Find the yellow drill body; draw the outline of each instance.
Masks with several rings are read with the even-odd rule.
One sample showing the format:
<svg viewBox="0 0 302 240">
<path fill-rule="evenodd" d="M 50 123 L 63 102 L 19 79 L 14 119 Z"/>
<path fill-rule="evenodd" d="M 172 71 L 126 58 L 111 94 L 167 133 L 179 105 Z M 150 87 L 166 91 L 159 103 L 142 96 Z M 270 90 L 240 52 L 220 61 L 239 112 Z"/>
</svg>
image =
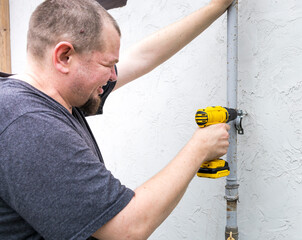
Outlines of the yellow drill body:
<svg viewBox="0 0 302 240">
<path fill-rule="evenodd" d="M 195 116 L 196 123 L 197 123 L 199 127 L 204 127 L 215 124 L 222 123 L 226 123 L 230 121 L 235 119 L 237 116 L 237 112 L 235 109 L 220 107 L 222 106 L 215 106 L 213 107 L 208 107 L 204 109 L 198 109 Z"/>
<path fill-rule="evenodd" d="M 195 116 L 196 123 L 202 128 L 211 125 L 221 123 L 226 123 L 233 120 L 237 118 L 237 110 L 229 108 L 225 108 L 220 106 L 216 106 L 212 107 L 208 107 L 203 109 L 198 109 Z M 201 177 L 214 178 L 218 178 L 226 176 L 230 174 L 229 168 L 227 162 L 221 159 L 214 159 L 216 160 L 207 161 L 202 164 L 198 172 L 197 171 L 197 176 Z"/>
</svg>

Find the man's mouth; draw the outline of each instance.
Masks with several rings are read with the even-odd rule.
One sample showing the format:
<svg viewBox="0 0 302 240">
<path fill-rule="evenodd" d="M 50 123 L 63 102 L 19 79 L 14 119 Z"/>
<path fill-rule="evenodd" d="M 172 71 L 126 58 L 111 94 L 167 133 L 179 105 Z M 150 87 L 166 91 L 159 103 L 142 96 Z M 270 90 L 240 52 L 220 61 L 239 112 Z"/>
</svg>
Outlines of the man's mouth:
<svg viewBox="0 0 302 240">
<path fill-rule="evenodd" d="M 100 86 L 97 91 L 98 91 L 98 94 L 102 94 L 104 92 L 103 87 L 104 86 Z"/>
<path fill-rule="evenodd" d="M 98 91 L 98 94 L 103 94 L 104 91 L 103 86 L 104 88 L 107 84 L 109 82 L 106 82 L 106 84 L 101 86 L 100 85 L 97 91 Z"/>
</svg>

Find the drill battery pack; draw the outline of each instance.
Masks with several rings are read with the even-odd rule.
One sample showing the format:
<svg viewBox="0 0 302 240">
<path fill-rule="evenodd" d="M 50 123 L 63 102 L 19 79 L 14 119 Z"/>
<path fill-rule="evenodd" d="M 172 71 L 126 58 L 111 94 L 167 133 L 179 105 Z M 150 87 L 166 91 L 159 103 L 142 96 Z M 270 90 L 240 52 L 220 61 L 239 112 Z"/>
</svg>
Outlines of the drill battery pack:
<svg viewBox="0 0 302 240">
<path fill-rule="evenodd" d="M 230 173 L 229 167 L 227 162 L 221 159 L 214 159 L 216 160 L 207 161 L 202 164 L 197 174 L 198 177 L 215 178 L 219 178 L 221 177 L 228 176 Z"/>
</svg>

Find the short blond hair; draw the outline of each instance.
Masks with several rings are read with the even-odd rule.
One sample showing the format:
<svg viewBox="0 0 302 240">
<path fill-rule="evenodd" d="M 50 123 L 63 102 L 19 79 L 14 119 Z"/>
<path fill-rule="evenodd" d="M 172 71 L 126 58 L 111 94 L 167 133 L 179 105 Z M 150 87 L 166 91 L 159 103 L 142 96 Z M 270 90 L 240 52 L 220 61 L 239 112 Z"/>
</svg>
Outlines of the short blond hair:
<svg viewBox="0 0 302 240">
<path fill-rule="evenodd" d="M 120 36 L 121 34 L 119 26 L 113 17 L 98 3 L 94 0 L 46 0 L 38 6 L 31 16 L 29 26 L 27 37 L 27 51 L 33 56 L 38 59 L 43 59 L 45 50 L 46 47 L 55 45 L 61 41 L 67 41 L 72 44 L 76 52 L 81 53 L 96 50 L 101 51 L 104 47 L 105 43 L 100 40 L 104 24 L 112 23 Z"/>
</svg>

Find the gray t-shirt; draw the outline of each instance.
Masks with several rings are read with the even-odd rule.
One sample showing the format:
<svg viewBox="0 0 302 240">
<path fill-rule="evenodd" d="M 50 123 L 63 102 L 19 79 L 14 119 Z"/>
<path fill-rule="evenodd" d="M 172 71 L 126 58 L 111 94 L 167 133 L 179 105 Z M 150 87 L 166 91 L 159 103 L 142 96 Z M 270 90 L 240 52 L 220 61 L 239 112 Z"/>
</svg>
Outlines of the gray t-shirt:
<svg viewBox="0 0 302 240">
<path fill-rule="evenodd" d="M 111 9 L 125 6 L 127 2 L 127 0 L 95 0 L 99 3 L 106 9 L 108 10 Z"/>
<path fill-rule="evenodd" d="M 78 239 L 86 239 L 99 228 L 111 219 L 125 207 L 133 197 L 134 192 L 124 186 L 105 168 L 100 151 L 83 115 L 78 109 L 74 108 L 72 115 L 61 105 L 53 99 L 24 82 L 14 79 L 0 78 L 0 239 Z"/>
</svg>

